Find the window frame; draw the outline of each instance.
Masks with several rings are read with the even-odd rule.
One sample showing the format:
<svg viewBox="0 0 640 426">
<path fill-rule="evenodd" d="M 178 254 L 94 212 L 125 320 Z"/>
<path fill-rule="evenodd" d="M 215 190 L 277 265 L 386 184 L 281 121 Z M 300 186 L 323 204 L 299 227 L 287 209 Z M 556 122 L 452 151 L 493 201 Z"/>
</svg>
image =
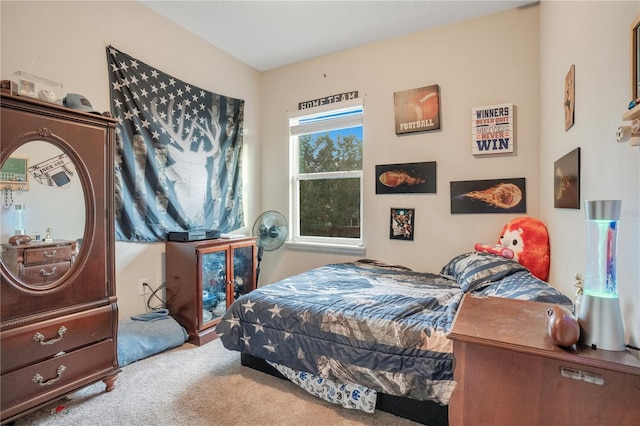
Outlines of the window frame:
<svg viewBox="0 0 640 426">
<path fill-rule="evenodd" d="M 363 152 L 364 150 L 364 103 L 362 99 L 356 99 L 330 105 L 296 111 L 288 115 L 290 147 L 289 176 L 290 180 L 289 193 L 290 240 L 286 243 L 289 248 L 325 252 L 355 254 L 364 254 L 364 178 L 364 157 L 363 166 L 360 171 L 344 171 L 313 173 L 299 173 L 299 136 L 311 133 L 334 130 L 360 125 L 363 130 Z M 300 235 L 300 197 L 300 180 L 338 179 L 346 179 L 349 178 L 358 178 L 360 182 L 360 238 L 332 237 L 306 236 Z M 360 114 L 355 114 L 346 118 L 330 118 L 325 121 L 306 124 L 300 122 L 309 119 L 335 114 L 360 110 Z"/>
</svg>

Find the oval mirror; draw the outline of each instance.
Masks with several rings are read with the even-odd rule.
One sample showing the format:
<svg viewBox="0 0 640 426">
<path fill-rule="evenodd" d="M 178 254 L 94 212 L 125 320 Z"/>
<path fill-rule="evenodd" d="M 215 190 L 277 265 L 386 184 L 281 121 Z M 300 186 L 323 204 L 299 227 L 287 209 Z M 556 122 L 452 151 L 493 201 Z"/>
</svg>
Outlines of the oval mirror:
<svg viewBox="0 0 640 426">
<path fill-rule="evenodd" d="M 37 140 L 22 144 L 7 156 L 0 169 L 0 187 L 2 191 L 2 202 L 0 235 L 2 246 L 1 260 L 5 267 L 19 283 L 32 290 L 49 289 L 72 269 L 79 253 L 85 229 L 86 217 L 85 198 L 82 183 L 78 176 L 74 162 L 58 145 L 42 140 Z"/>
</svg>

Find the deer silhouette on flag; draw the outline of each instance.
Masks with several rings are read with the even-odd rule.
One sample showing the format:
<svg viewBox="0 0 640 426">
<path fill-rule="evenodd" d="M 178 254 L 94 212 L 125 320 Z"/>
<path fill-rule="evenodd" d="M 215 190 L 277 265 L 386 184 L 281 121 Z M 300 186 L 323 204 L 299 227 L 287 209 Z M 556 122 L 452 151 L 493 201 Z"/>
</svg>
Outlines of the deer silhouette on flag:
<svg viewBox="0 0 640 426">
<path fill-rule="evenodd" d="M 122 241 L 164 241 L 169 231 L 212 229 L 229 232 L 244 225 L 242 194 L 242 137 L 244 101 L 216 94 L 179 80 L 108 45 L 107 54 L 110 82 L 111 112 L 118 121 L 116 132 L 117 145 L 115 179 L 115 193 L 116 239 Z"/>
</svg>

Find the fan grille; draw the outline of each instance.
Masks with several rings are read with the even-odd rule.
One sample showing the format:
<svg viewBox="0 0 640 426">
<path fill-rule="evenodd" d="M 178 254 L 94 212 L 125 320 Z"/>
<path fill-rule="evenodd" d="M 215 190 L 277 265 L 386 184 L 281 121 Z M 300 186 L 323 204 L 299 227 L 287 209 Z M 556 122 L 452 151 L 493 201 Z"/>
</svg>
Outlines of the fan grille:
<svg viewBox="0 0 640 426">
<path fill-rule="evenodd" d="M 288 226 L 286 218 L 279 212 L 272 210 L 262 213 L 257 219 L 254 224 L 252 234 L 257 237 L 257 245 L 267 251 L 272 251 L 277 249 L 282 246 L 286 239 L 288 234 Z"/>
</svg>

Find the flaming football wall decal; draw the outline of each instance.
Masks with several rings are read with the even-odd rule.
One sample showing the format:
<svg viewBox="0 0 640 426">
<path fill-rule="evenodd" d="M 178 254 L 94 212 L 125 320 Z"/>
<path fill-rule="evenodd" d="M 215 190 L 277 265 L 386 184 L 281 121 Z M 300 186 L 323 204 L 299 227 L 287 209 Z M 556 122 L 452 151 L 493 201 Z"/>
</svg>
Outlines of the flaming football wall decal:
<svg viewBox="0 0 640 426">
<path fill-rule="evenodd" d="M 522 199 L 522 192 L 516 185 L 509 183 L 502 183 L 500 184 L 482 191 L 473 191 L 463 194 L 464 196 L 480 200 L 486 202 L 486 203 L 500 208 L 507 209 L 515 207 Z"/>
<path fill-rule="evenodd" d="M 411 175 L 404 171 L 396 170 L 393 170 L 382 173 L 379 177 L 379 179 L 382 184 L 388 187 L 395 188 L 403 185 L 410 186 L 426 182 L 425 178 L 411 176 Z"/>
<path fill-rule="evenodd" d="M 436 193 L 437 184 L 436 161 L 424 162 L 393 164 L 376 165 L 376 194 L 420 193 Z"/>
<path fill-rule="evenodd" d="M 467 181 L 450 181 L 451 199 L 451 213 L 456 214 L 479 213 L 526 213 L 526 195 L 525 178 L 504 178 L 500 179 L 479 180 Z"/>
</svg>

